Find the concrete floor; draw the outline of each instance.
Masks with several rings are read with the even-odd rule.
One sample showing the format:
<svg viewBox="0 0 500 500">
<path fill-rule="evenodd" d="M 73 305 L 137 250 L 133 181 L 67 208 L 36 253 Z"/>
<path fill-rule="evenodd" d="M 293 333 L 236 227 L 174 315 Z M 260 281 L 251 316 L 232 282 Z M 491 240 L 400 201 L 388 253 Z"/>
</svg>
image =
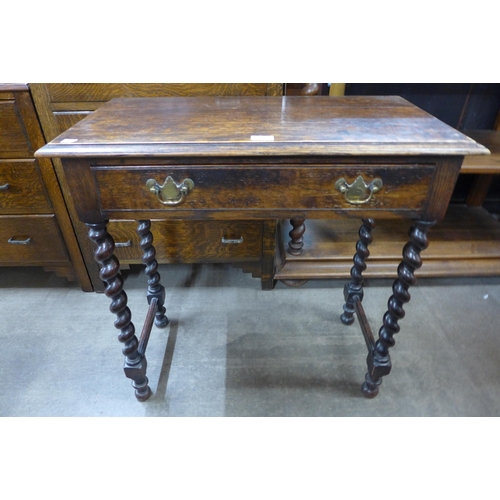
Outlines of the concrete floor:
<svg viewBox="0 0 500 500">
<path fill-rule="evenodd" d="M 0 416 L 327 416 L 500 416 L 500 339 L 499 328 L 500 278 L 421 279 L 415 287 L 392 352 L 393 371 L 384 381 L 378 398 L 367 400 L 359 392 L 366 370 L 366 349 L 359 325 L 345 326 L 339 320 L 343 302 L 342 281 L 311 281 L 296 290 L 279 283 L 273 291 L 261 291 L 259 280 L 226 265 L 176 265 L 159 267 L 166 290 L 166 309 L 172 323 L 163 330 L 154 328 L 147 351 L 148 375 L 154 395 L 145 403 L 136 402 L 130 382 L 122 373 L 123 358 L 106 295 L 82 292 L 77 285 L 37 268 L 0 268 L 0 337 L 2 345 Z M 366 280 L 365 310 L 376 334 L 390 293 L 391 280 Z M 135 269 L 126 273 L 126 287 L 136 329 L 139 333 L 146 311 L 144 271 Z"/>
</svg>

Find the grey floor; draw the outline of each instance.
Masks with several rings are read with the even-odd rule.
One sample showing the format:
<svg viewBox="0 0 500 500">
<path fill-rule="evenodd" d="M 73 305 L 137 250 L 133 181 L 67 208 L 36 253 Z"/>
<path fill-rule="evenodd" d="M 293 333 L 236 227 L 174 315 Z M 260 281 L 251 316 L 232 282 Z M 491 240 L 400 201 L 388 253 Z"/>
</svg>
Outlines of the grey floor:
<svg viewBox="0 0 500 500">
<path fill-rule="evenodd" d="M 172 323 L 163 330 L 154 328 L 147 351 L 149 381 L 154 394 L 146 403 L 136 402 L 130 382 L 122 373 L 123 358 L 106 295 L 82 292 L 77 285 L 37 268 L 0 268 L 0 338 L 2 343 L 0 416 L 325 416 L 500 416 L 500 335 L 499 328 L 500 278 L 421 279 L 414 289 L 392 351 L 393 371 L 384 381 L 378 398 L 367 400 L 359 392 L 366 370 L 366 348 L 358 325 L 345 326 L 338 320 L 343 304 L 342 281 L 311 281 L 300 288 L 289 288 L 279 282 L 273 291 L 261 291 L 259 280 L 226 265 L 176 265 L 159 267 L 166 290 L 166 308 Z M 366 280 L 365 309 L 375 334 L 378 330 L 393 280 Z M 140 331 L 145 314 L 145 274 L 138 268 L 126 273 L 126 288 L 136 330 Z"/>
</svg>

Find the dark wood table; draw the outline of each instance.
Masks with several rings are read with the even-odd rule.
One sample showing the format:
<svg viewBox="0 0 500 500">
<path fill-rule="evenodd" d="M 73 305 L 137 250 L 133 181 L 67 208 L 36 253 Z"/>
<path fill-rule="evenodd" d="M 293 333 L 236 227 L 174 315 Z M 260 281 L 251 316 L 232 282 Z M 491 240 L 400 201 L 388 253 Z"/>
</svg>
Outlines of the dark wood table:
<svg viewBox="0 0 500 500">
<path fill-rule="evenodd" d="M 164 328 L 168 323 L 164 303 L 165 292 L 160 280 L 151 231 L 151 219 L 259 220 L 356 217 L 362 221 L 349 283 L 344 288 L 345 305 L 340 321 L 350 325 L 357 315 L 368 349 L 368 371 L 361 389 L 366 397 L 376 397 L 383 377 L 391 371 L 390 349 L 400 328 L 398 323 L 404 316 L 403 305 L 410 300 L 409 287 L 415 283 L 415 270 L 421 266 L 420 252 L 428 246 L 427 230 L 445 215 L 464 155 L 488 154 L 488 150 L 399 97 L 315 97 L 146 98 L 114 99 L 39 150 L 36 157 L 62 158 L 64 175 L 80 219 L 87 225 L 90 239 L 95 243 L 95 258 L 101 267 L 100 275 L 106 286 L 105 293 L 110 299 L 125 357 L 124 373 L 131 379 L 138 400 L 145 401 L 151 394 L 146 373 L 146 347 L 153 323 Z M 402 259 L 376 341 L 363 311 L 363 273 L 375 218 L 412 219 L 408 240 L 402 251 Z M 107 231 L 106 222 L 112 218 L 137 220 L 148 284 L 148 313 L 139 340 L 135 333 L 112 238 Z"/>
</svg>

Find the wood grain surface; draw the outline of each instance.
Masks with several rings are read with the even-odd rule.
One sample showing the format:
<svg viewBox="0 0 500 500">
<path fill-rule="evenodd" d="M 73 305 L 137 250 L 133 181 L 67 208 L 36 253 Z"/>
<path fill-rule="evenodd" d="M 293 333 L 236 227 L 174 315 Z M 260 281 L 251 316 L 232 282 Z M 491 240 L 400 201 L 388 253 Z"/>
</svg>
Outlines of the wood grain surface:
<svg viewBox="0 0 500 500">
<path fill-rule="evenodd" d="M 46 192 L 37 162 L 34 160 L 14 161 L 0 160 L 0 185 L 5 186 L 7 183 L 8 187 L 4 190 L 0 191 L 0 213 L 4 214 L 21 213 L 29 210 L 33 212 L 50 210 L 51 204 Z"/>
<path fill-rule="evenodd" d="M 457 154 L 488 154 L 488 150 L 474 141 L 399 97 L 308 97 L 290 96 L 286 97 L 207 97 L 114 99 L 102 106 L 90 116 L 59 136 L 36 154 L 41 156 L 64 157 L 136 155 L 140 156 L 191 155 L 289 155 L 296 154 L 318 155 Z"/>
</svg>

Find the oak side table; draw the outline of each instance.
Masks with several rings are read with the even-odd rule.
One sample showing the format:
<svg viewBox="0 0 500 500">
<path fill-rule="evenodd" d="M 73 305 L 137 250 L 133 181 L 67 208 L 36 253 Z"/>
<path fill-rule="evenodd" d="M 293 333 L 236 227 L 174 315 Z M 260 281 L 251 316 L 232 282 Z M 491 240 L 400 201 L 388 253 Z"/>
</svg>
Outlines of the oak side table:
<svg viewBox="0 0 500 500">
<path fill-rule="evenodd" d="M 125 358 L 124 372 L 132 381 L 138 401 L 146 401 L 151 394 L 146 373 L 147 366 L 145 353 L 152 326 L 165 327 L 168 323 L 164 303 L 165 292 L 160 280 L 150 227 L 152 219 L 268 220 L 355 217 L 362 220 L 350 278 L 344 289 L 345 306 L 340 321 L 350 325 L 357 316 L 368 350 L 367 373 L 361 390 L 366 397 L 376 397 L 383 377 L 391 371 L 390 349 L 400 328 L 398 323 L 404 316 L 403 305 L 410 300 L 409 287 L 415 283 L 415 270 L 421 266 L 420 252 L 428 246 L 427 230 L 445 215 L 464 155 L 489 154 L 487 149 L 399 97 L 315 97 L 211 97 L 114 99 L 39 150 L 35 156 L 43 158 L 61 158 L 65 177 L 80 218 L 87 226 L 89 237 L 95 244 L 95 258 L 101 268 L 100 275 L 105 284 L 105 293 L 110 299 Z M 377 339 L 375 339 L 363 309 L 363 276 L 376 218 L 410 219 L 409 240 L 402 250 L 402 259 Z M 107 221 L 112 218 L 137 220 L 148 284 L 147 295 L 149 308 L 140 339 L 136 336 L 117 259 L 114 255 L 114 241 L 107 231 Z"/>
</svg>

